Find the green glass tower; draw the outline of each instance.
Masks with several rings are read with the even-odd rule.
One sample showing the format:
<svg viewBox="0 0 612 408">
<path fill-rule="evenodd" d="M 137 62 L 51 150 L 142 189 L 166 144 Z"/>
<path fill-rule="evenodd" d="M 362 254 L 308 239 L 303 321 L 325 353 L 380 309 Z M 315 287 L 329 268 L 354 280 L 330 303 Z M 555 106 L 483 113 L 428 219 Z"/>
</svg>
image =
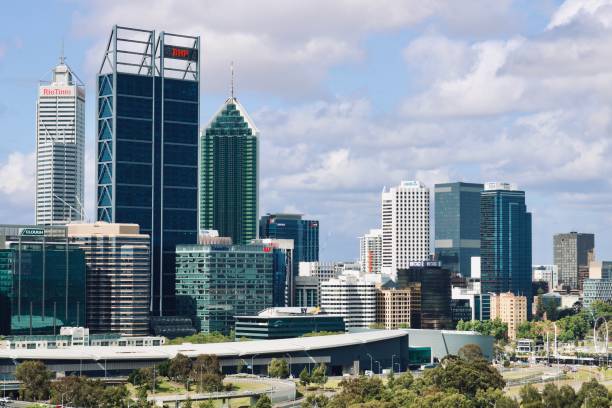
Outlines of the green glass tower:
<svg viewBox="0 0 612 408">
<path fill-rule="evenodd" d="M 220 236 L 231 237 L 235 244 L 246 244 L 257 237 L 258 207 L 258 144 L 259 132 L 243 107 L 234 96 L 228 98 L 203 131 L 200 138 L 200 203 L 199 226 L 200 230 L 214 229 L 219 231 Z"/>
</svg>

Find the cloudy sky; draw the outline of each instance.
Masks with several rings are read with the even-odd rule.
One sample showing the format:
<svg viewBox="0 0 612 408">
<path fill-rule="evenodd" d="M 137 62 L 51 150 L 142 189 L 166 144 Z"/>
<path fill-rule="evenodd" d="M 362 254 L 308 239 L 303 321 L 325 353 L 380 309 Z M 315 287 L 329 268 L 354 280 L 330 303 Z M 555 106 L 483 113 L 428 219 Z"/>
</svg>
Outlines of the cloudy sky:
<svg viewBox="0 0 612 408">
<path fill-rule="evenodd" d="M 534 263 L 551 263 L 553 233 L 574 230 L 595 233 L 598 259 L 612 259 L 612 137 L 612 0 L 337 0 L 244 0 L 224 1 L 180 0 L 23 1 L 4 4 L 0 29 L 0 223 L 33 222 L 33 206 L 36 85 L 40 79 L 47 79 L 57 61 L 63 37 L 69 63 L 87 85 L 88 211 L 93 215 L 94 81 L 112 25 L 118 24 L 201 36 L 203 41 L 201 123 L 205 124 L 229 93 L 229 61 L 235 62 L 237 94 L 261 130 L 261 211 L 298 211 L 321 220 L 321 255 L 325 260 L 357 258 L 357 237 L 368 229 L 378 227 L 381 188 L 414 178 L 432 184 L 449 181 L 510 181 L 525 189 L 534 224 Z"/>
</svg>

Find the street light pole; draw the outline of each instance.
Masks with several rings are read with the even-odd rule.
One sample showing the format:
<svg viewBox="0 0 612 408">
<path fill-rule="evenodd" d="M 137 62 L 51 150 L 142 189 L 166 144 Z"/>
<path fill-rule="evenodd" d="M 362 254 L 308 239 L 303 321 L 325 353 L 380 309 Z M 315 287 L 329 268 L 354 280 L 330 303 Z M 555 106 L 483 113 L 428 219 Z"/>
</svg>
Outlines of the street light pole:
<svg viewBox="0 0 612 408">
<path fill-rule="evenodd" d="M 396 371 L 394 369 L 394 360 L 395 354 L 393 354 L 392 357 L 391 361 L 392 365 L 391 363 L 391 368 L 392 372 Z"/>
<path fill-rule="evenodd" d="M 285 355 L 289 357 L 289 373 L 292 378 L 292 373 L 291 369 L 292 361 L 291 355 L 289 353 L 285 353 Z"/>
<path fill-rule="evenodd" d="M 371 363 L 370 371 L 373 372 L 373 359 L 370 353 L 365 353 L 369 356 Z"/>
<path fill-rule="evenodd" d="M 379 371 L 379 375 L 382 374 L 381 363 L 379 361 L 375 361 L 378 365 Z"/>
<path fill-rule="evenodd" d="M 251 365 L 252 375 L 254 375 L 254 358 L 259 354 L 254 354 L 251 359 Z"/>
</svg>

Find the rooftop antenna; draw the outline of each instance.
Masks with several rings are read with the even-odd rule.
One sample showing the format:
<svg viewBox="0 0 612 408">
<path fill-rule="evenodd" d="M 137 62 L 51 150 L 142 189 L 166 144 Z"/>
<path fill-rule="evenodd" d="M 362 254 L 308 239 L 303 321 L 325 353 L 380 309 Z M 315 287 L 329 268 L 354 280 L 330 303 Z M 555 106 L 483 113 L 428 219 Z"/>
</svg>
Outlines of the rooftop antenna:
<svg viewBox="0 0 612 408">
<path fill-rule="evenodd" d="M 234 99 L 234 63 L 232 60 L 230 64 L 231 78 L 231 98 Z"/>
<path fill-rule="evenodd" d="M 62 38 L 61 45 L 60 63 L 61 64 L 63 65 L 65 63 L 64 50 L 64 38 Z"/>
</svg>

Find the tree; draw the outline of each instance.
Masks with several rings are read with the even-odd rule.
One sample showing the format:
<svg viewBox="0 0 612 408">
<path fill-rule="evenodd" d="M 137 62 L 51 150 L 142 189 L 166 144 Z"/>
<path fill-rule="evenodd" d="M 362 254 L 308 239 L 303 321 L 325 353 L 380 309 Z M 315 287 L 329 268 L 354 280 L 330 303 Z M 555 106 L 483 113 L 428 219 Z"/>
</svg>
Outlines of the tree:
<svg viewBox="0 0 612 408">
<path fill-rule="evenodd" d="M 479 345 L 475 344 L 467 344 L 458 350 L 458 356 L 463 359 L 469 361 L 483 358 L 483 354 L 481 349 Z"/>
<path fill-rule="evenodd" d="M 153 368 L 143 368 L 137 369 L 132 371 L 128 377 L 128 382 L 136 387 L 143 386 L 148 389 L 153 389 L 153 381 L 154 377 Z"/>
<path fill-rule="evenodd" d="M 525 385 L 520 389 L 519 394 L 521 401 L 521 407 L 528 408 L 545 408 L 542 401 L 542 397 L 538 391 L 534 386 L 530 385 Z"/>
<path fill-rule="evenodd" d="M 375 399 L 380 399 L 384 390 L 384 385 L 381 379 L 377 377 L 370 377 L 360 376 L 355 378 L 344 379 L 339 383 L 343 390 L 339 393 L 340 398 L 351 403 L 360 404 Z"/>
<path fill-rule="evenodd" d="M 270 363 L 268 367 L 268 374 L 270 377 L 283 378 L 289 378 L 289 370 L 288 365 L 286 360 L 273 358 Z"/>
<path fill-rule="evenodd" d="M 316 384 L 320 385 L 324 385 L 327 382 L 328 378 L 326 375 L 326 366 L 324 363 L 320 363 L 313 371 L 311 377 L 311 381 Z"/>
<path fill-rule="evenodd" d="M 198 389 L 201 392 L 219 391 L 219 390 L 223 389 L 223 375 L 222 375 L 219 361 L 217 355 L 199 355 L 193 363 L 190 375 L 190 379 L 197 383 Z"/>
<path fill-rule="evenodd" d="M 192 400 L 188 397 L 187 398 L 182 406 L 184 408 L 192 408 L 193 406 Z"/>
<path fill-rule="evenodd" d="M 307 369 L 307 367 L 304 367 L 302 371 L 300 372 L 299 376 L 300 384 L 304 386 L 307 386 L 311 381 L 311 377 Z"/>
<path fill-rule="evenodd" d="M 170 378 L 185 385 L 187 384 L 192 367 L 192 362 L 190 358 L 184 355 L 179 353 L 172 360 L 171 358 L 168 373 Z"/>
<path fill-rule="evenodd" d="M 272 405 L 270 397 L 266 394 L 262 394 L 258 399 L 255 405 L 255 408 L 272 408 Z"/>
<path fill-rule="evenodd" d="M 480 389 L 477 392 L 474 400 L 474 404 L 476 408 L 488 408 L 492 407 L 501 408 L 518 408 L 519 406 L 518 402 L 504 394 L 503 390 L 490 388 L 486 390 Z"/>
<path fill-rule="evenodd" d="M 173 345 L 179 345 L 185 343 L 197 344 L 216 343 L 230 342 L 233 341 L 233 337 L 230 333 L 230 336 L 226 336 L 221 333 L 217 332 L 210 333 L 197 333 L 193 335 L 185 337 L 181 337 L 169 340 L 166 344 Z"/>
<path fill-rule="evenodd" d="M 329 402 L 329 397 L 323 394 L 311 393 L 307 395 L 302 404 L 302 408 L 311 408 L 315 406 L 321 408 L 323 408 L 327 406 Z"/>
<path fill-rule="evenodd" d="M 45 400 L 49 397 L 51 385 L 51 380 L 54 376 L 53 372 L 47 369 L 45 365 L 40 361 L 25 361 L 17 366 L 15 373 L 16 379 L 21 382 L 19 392 L 21 398 L 28 400 Z"/>
<path fill-rule="evenodd" d="M 459 392 L 471 398 L 473 398 L 479 389 L 501 389 L 505 386 L 505 382 L 501 374 L 484 359 L 479 359 L 468 361 L 459 358 L 455 356 L 449 356 L 442 360 L 440 366 L 426 371 L 423 375 L 424 380 L 436 386 L 441 389 L 453 388 Z"/>
<path fill-rule="evenodd" d="M 581 407 L 584 403 L 585 408 L 609 408 L 612 404 L 612 395 L 605 386 L 601 384 L 595 379 L 591 379 L 591 381 L 583 383 L 577 395 L 577 401 Z"/>
<path fill-rule="evenodd" d="M 506 323 L 502 323 L 500 319 L 496 319 L 494 320 L 488 320 L 480 321 L 476 320 L 468 321 L 459 321 L 456 328 L 461 331 L 476 331 L 484 335 L 488 335 L 492 336 L 497 340 L 503 340 L 507 339 L 508 328 Z"/>
<path fill-rule="evenodd" d="M 51 401 L 56 404 L 64 403 L 68 405 L 89 408 L 120 408 L 127 407 L 129 393 L 125 385 L 105 387 L 99 380 L 84 377 L 68 376 L 60 379 L 54 382 L 51 387 Z"/>
</svg>

